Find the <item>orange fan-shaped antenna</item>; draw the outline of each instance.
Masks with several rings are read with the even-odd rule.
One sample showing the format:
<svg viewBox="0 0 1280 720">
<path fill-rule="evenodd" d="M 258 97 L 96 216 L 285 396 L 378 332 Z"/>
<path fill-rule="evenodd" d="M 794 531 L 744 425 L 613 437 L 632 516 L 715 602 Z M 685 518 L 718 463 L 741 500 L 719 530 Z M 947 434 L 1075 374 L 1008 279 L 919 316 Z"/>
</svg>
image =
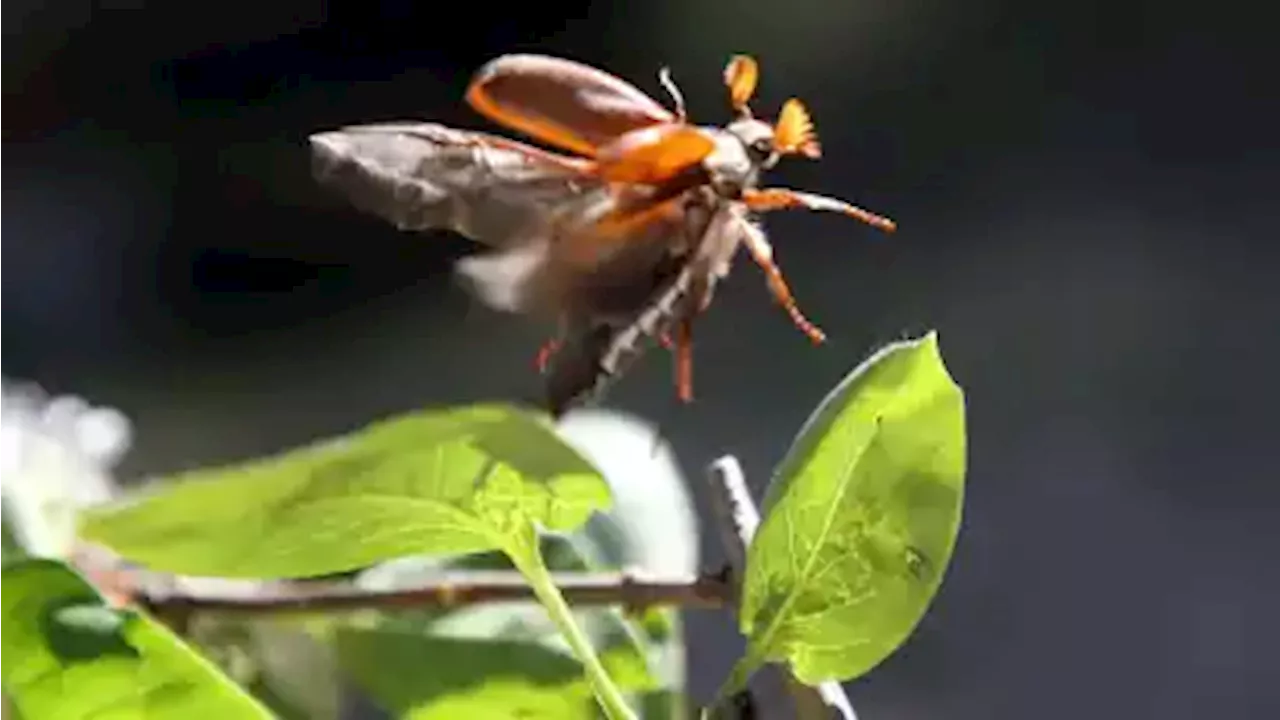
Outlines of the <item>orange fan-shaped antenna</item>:
<svg viewBox="0 0 1280 720">
<path fill-rule="evenodd" d="M 810 158 L 818 158 L 821 154 L 821 150 L 810 115 L 801 101 L 793 98 L 784 104 L 774 129 L 774 146 L 780 154 L 800 154 Z"/>
<path fill-rule="evenodd" d="M 730 99 L 733 110 L 741 116 L 746 117 L 752 116 L 747 104 L 754 94 L 758 81 L 758 65 L 752 57 L 745 55 L 737 55 L 731 58 L 724 71 L 724 81 L 730 92 Z"/>
</svg>

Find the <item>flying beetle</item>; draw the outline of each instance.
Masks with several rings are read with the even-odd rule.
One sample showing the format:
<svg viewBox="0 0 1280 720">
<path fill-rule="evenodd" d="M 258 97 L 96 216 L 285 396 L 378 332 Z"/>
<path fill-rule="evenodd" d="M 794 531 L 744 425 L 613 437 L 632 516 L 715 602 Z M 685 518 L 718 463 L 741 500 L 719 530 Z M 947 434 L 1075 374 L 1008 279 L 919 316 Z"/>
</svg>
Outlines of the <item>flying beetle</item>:
<svg viewBox="0 0 1280 720">
<path fill-rule="evenodd" d="M 770 291 L 798 328 L 817 344 L 826 336 L 800 312 L 757 219 L 761 213 L 790 208 L 837 212 L 892 233 L 894 222 L 840 200 L 786 188 L 761 186 L 760 176 L 786 155 L 820 158 L 821 149 L 808 111 L 799 99 L 786 100 L 773 123 L 756 118 L 748 106 L 757 86 L 759 66 L 749 55 L 732 56 L 723 74 L 735 118 L 725 127 L 696 126 L 687 119 L 683 97 L 665 67 L 658 74 L 675 107 L 668 109 L 628 82 L 596 68 L 563 58 L 513 53 L 491 60 L 476 72 L 465 94 L 468 105 L 485 117 L 553 149 L 544 149 L 500 136 L 424 122 L 393 122 L 351 126 L 311 135 L 312 171 L 319 182 L 343 192 L 355 207 L 385 219 L 403 231 L 451 230 L 493 249 L 458 261 L 459 275 L 482 302 L 498 310 L 547 317 L 561 329 L 538 353 L 537 365 L 547 376 L 547 401 L 554 414 L 596 393 L 639 353 L 642 340 L 657 340 L 675 352 L 678 397 L 692 399 L 692 323 L 708 307 L 716 281 L 726 275 L 738 247 L 744 247 L 765 274 Z"/>
</svg>

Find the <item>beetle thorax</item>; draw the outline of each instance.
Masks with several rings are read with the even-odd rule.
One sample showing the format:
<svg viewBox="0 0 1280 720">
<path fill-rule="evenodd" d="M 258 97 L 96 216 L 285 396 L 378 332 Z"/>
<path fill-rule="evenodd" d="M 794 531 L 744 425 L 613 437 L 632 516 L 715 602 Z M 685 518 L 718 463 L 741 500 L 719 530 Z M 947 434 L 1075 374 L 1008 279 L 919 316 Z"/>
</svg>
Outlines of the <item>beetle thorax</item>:
<svg viewBox="0 0 1280 720">
<path fill-rule="evenodd" d="M 773 142 L 773 129 L 767 123 L 751 118 L 742 118 L 724 128 L 709 129 L 715 141 L 715 148 L 702 163 L 716 192 L 724 197 L 737 198 L 743 189 L 755 187 L 758 183 L 761 171 L 773 167 L 778 158 Z"/>
</svg>

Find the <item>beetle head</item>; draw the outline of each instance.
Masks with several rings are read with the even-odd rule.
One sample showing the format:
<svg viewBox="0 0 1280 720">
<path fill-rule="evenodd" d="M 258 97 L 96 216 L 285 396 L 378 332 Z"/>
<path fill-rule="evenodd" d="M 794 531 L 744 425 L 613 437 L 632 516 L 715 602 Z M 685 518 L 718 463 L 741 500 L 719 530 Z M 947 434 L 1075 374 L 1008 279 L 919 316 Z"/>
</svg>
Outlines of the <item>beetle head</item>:
<svg viewBox="0 0 1280 720">
<path fill-rule="evenodd" d="M 762 128 L 766 131 L 771 150 L 759 164 L 763 167 L 772 167 L 778 156 L 796 154 L 811 158 L 820 158 L 820 148 L 810 115 L 802 102 L 794 98 L 788 100 L 783 106 L 776 123 L 772 125 L 754 119 L 749 107 L 749 102 L 754 93 L 759 77 L 758 65 L 754 59 L 745 55 L 737 55 L 730 60 L 724 71 L 724 81 L 729 90 L 731 105 L 738 118 L 728 129 L 740 138 L 751 152 L 763 154 L 765 140 L 760 139 Z"/>
</svg>

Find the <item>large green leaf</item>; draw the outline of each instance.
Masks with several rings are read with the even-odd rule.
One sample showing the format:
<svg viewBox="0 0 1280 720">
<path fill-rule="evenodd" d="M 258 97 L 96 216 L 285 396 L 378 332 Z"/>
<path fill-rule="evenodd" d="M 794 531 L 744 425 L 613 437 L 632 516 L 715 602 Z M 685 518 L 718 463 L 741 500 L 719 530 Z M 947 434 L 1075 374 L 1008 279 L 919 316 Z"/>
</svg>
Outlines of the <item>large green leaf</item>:
<svg viewBox="0 0 1280 720">
<path fill-rule="evenodd" d="M 295 577 L 347 571 L 395 557 L 418 553 L 459 553 L 503 548 L 530 522 L 568 531 L 582 524 L 594 510 L 610 505 L 608 486 L 590 464 L 566 444 L 540 419 L 513 408 L 481 404 L 456 410 L 420 412 L 380 422 L 350 436 L 245 464 L 186 473 L 163 481 L 160 491 L 132 502 L 86 513 L 81 525 L 82 536 L 106 545 L 127 558 L 152 568 L 190 575 L 230 577 Z"/>
<path fill-rule="evenodd" d="M 739 685 L 764 661 L 786 661 L 799 679 L 809 684 L 857 677 L 872 669 L 900 646 L 921 619 L 938 588 L 951 555 L 960 523 L 966 455 L 963 394 L 942 363 L 935 332 L 923 338 L 889 345 L 855 370 L 827 397 L 802 430 L 779 469 L 763 508 L 764 518 L 749 549 L 739 626 L 748 639 L 748 651 L 729 682 Z"/>
<path fill-rule="evenodd" d="M 2 580 L 10 584 L 3 596 L 3 649 L 9 651 L 9 661 L 3 664 L 3 688 L 22 716 L 33 718 L 165 718 L 233 720 L 237 718 L 271 718 L 269 712 L 161 625 L 134 611 L 111 609 L 89 584 L 60 562 L 38 559 L 5 564 Z"/>
<path fill-rule="evenodd" d="M 540 553 L 538 527 L 565 532 L 581 526 L 594 511 L 608 508 L 611 498 L 605 479 L 576 451 L 561 441 L 544 419 L 501 405 L 480 405 L 455 410 L 423 412 L 379 423 L 348 437 L 239 466 L 195 472 L 172 479 L 164 490 L 129 504 L 88 512 L 81 523 L 82 534 L 143 565 L 182 574 L 230 577 L 295 577 L 348 571 L 414 553 L 450 554 L 500 549 L 523 575 L 582 663 L 609 718 L 630 718 L 629 710 L 555 586 Z"/>
</svg>

